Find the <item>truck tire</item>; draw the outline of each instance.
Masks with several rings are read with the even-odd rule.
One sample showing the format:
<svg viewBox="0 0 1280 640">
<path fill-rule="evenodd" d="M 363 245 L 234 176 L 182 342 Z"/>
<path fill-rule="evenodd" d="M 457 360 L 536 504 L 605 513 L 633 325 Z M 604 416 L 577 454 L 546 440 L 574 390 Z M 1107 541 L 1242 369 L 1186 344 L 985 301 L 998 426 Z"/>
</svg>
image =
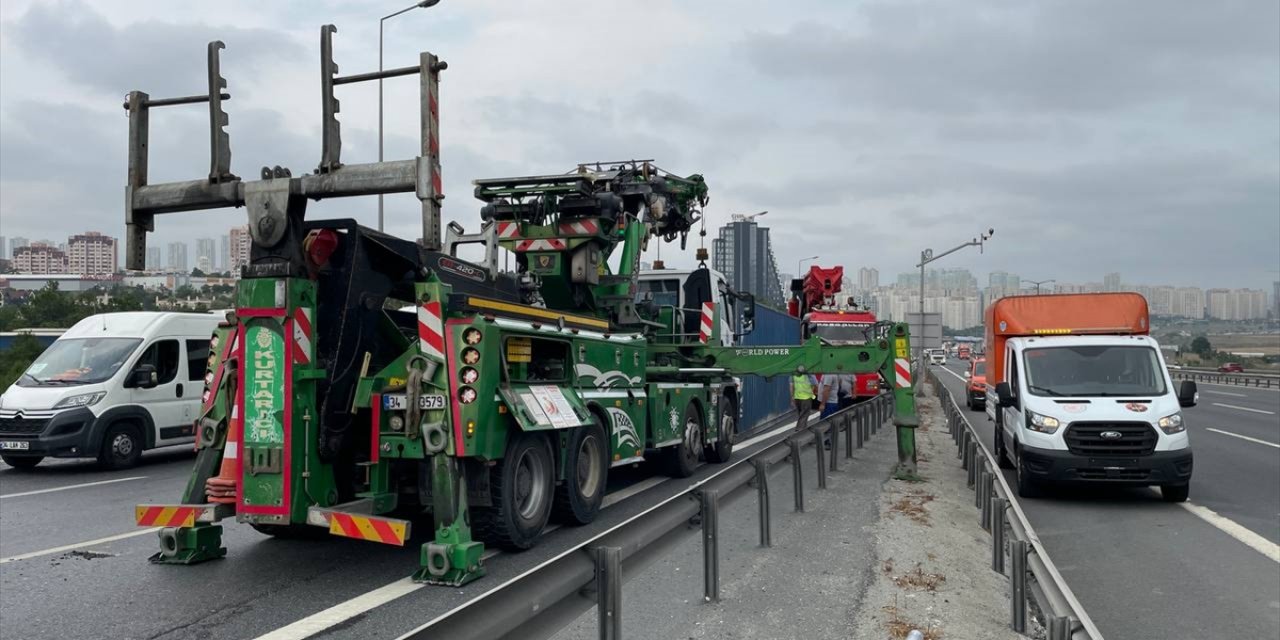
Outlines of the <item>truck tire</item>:
<svg viewBox="0 0 1280 640">
<path fill-rule="evenodd" d="M 664 452 L 667 474 L 673 477 L 682 478 L 691 476 L 696 469 L 703 446 L 703 436 L 704 428 L 701 413 L 695 403 L 691 402 L 686 407 L 684 414 L 684 429 L 680 443 L 673 447 L 668 447 Z"/>
<path fill-rule="evenodd" d="M 29 470 L 34 468 L 43 460 L 43 456 L 14 456 L 7 454 L 0 454 L 0 460 L 17 470 Z"/>
<path fill-rule="evenodd" d="M 565 460 L 565 480 L 557 485 L 552 515 L 556 521 L 569 524 L 584 525 L 593 521 L 600 510 L 607 486 L 607 475 L 609 467 L 609 443 L 597 417 L 590 425 L 574 429 L 569 439 Z"/>
<path fill-rule="evenodd" d="M 99 446 L 98 461 L 103 468 L 114 470 L 126 469 L 137 465 L 140 460 L 144 442 L 139 429 L 135 424 L 128 422 L 119 422 L 112 425 L 107 429 Z"/>
<path fill-rule="evenodd" d="M 1005 444 L 1003 430 L 998 424 L 994 428 L 994 443 L 997 462 L 1000 469 L 1013 469 L 1014 465 L 1009 456 L 1007 445 Z"/>
<path fill-rule="evenodd" d="M 1160 487 L 1162 499 L 1166 502 L 1175 503 L 1185 502 L 1189 496 L 1189 483 L 1174 485 L 1165 484 Z"/>
<path fill-rule="evenodd" d="M 1018 497 L 1029 498 L 1039 498 L 1042 494 L 1042 488 L 1038 482 L 1032 478 L 1026 473 L 1021 454 L 1016 458 L 1015 471 Z"/>
<path fill-rule="evenodd" d="M 490 488 L 493 507 L 473 509 L 476 534 L 485 542 L 513 550 L 528 549 L 536 543 L 549 519 L 554 493 L 554 467 L 551 445 L 543 434 L 522 432 L 512 438 L 503 457 L 490 467 Z"/>
<path fill-rule="evenodd" d="M 704 457 L 708 463 L 720 464 L 728 462 L 731 458 L 733 447 L 733 439 L 737 433 L 738 419 L 737 408 L 728 394 L 721 394 L 719 401 L 720 422 L 718 440 L 713 444 L 704 445 Z"/>
</svg>

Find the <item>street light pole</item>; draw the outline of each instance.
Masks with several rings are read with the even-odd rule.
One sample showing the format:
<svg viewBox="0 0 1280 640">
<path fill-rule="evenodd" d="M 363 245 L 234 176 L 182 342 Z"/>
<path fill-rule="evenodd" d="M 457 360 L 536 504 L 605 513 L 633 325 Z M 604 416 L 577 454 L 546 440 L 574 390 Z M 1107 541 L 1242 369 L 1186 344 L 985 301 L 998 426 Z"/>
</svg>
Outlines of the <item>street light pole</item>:
<svg viewBox="0 0 1280 640">
<path fill-rule="evenodd" d="M 383 55 L 384 25 L 385 21 L 417 8 L 427 8 L 436 5 L 440 0 L 423 0 L 410 6 L 383 17 L 379 20 L 379 54 L 378 67 L 379 73 L 383 72 Z M 378 161 L 382 162 L 384 158 L 384 121 L 383 98 L 383 79 L 379 76 L 378 83 Z M 384 228 L 384 194 L 378 193 L 378 231 L 382 232 Z"/>
<path fill-rule="evenodd" d="M 803 263 L 811 260 L 815 260 L 820 257 L 816 255 L 800 259 L 797 264 L 796 278 L 803 278 L 801 271 Z"/>
<path fill-rule="evenodd" d="M 923 332 L 924 322 L 924 296 L 925 290 L 924 283 L 925 265 L 944 257 L 969 246 L 978 246 L 981 252 L 985 242 L 994 235 L 994 229 L 990 228 L 986 232 L 968 242 L 963 243 L 940 254 L 934 255 L 932 249 L 926 249 L 921 252 L 920 264 L 916 265 L 920 268 L 920 291 L 919 308 L 920 328 Z M 914 342 L 913 346 L 917 354 L 923 354 L 923 335 L 921 339 Z"/>
<path fill-rule="evenodd" d="M 1028 279 L 1022 279 L 1021 282 L 1027 283 L 1031 284 L 1035 286 L 1036 294 L 1039 295 L 1041 291 L 1041 287 L 1042 285 L 1056 282 L 1056 280 L 1052 279 L 1040 281 L 1036 281 Z"/>
</svg>

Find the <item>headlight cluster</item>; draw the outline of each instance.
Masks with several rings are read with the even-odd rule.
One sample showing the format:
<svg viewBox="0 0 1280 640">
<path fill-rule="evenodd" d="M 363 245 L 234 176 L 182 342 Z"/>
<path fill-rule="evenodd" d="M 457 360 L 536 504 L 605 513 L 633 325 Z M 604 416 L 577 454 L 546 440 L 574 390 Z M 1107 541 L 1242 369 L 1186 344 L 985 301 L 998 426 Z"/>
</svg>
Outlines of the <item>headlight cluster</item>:
<svg viewBox="0 0 1280 640">
<path fill-rule="evenodd" d="M 1157 421 L 1157 425 L 1168 435 L 1173 435 L 1185 431 L 1185 427 L 1183 423 L 1183 417 L 1180 411 L 1179 412 L 1163 417 Z"/>
<path fill-rule="evenodd" d="M 92 406 L 98 402 L 106 395 L 105 391 L 82 394 L 67 397 L 55 404 L 53 408 L 56 409 Z"/>
<path fill-rule="evenodd" d="M 1026 412 L 1027 426 L 1028 429 L 1048 434 L 1054 434 L 1061 425 L 1061 422 L 1056 418 L 1044 415 L 1029 410 Z"/>
</svg>

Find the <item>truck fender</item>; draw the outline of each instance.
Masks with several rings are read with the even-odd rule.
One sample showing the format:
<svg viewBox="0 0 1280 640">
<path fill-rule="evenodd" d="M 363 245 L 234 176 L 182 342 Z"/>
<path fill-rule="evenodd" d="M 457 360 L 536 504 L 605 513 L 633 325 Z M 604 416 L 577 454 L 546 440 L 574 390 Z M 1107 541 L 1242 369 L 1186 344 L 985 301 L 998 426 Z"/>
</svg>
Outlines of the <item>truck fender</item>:
<svg viewBox="0 0 1280 640">
<path fill-rule="evenodd" d="M 153 419 L 150 413 L 145 407 L 138 405 L 117 405 L 104 412 L 94 421 L 83 447 L 86 454 L 96 455 L 106 430 L 117 422 L 124 421 L 134 422 L 140 425 L 145 449 L 153 449 L 156 441 L 156 433 Z"/>
</svg>

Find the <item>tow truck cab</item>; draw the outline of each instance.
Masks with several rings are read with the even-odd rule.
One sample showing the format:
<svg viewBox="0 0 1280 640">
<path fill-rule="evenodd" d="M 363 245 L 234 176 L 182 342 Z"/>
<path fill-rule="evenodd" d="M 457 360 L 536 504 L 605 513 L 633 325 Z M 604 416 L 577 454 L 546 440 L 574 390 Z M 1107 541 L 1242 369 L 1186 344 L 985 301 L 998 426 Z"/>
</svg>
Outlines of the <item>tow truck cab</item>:
<svg viewBox="0 0 1280 640">
<path fill-rule="evenodd" d="M 1157 342 L 1147 335 L 1149 323 L 1146 301 L 1136 293 L 1029 296 L 1001 299 L 987 309 L 988 374 L 986 380 L 986 413 L 995 423 L 995 448 L 1002 465 L 1015 467 L 1019 495 L 1034 496 L 1043 484 L 1086 482 L 1160 487 L 1166 501 L 1186 500 L 1192 471 L 1192 454 L 1181 408 L 1195 405 L 1198 397 L 1195 381 L 1186 381 L 1176 388 L 1168 373 Z"/>
</svg>

